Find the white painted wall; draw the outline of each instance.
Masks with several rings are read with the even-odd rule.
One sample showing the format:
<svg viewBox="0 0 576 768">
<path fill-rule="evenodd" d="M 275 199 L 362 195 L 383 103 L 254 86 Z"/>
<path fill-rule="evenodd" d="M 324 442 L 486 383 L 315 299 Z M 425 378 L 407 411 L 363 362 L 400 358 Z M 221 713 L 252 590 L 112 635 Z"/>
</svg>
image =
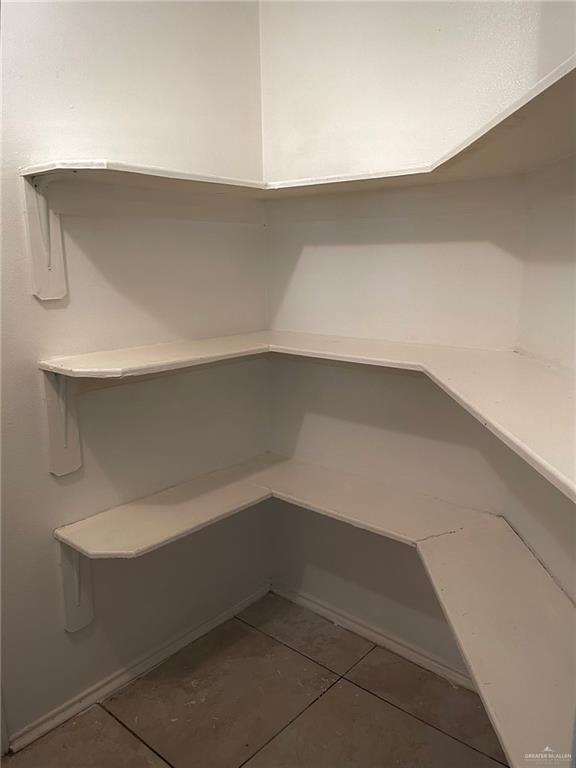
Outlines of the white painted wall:
<svg viewBox="0 0 576 768">
<path fill-rule="evenodd" d="M 254 591 L 265 576 L 252 528 L 233 529 L 235 544 L 248 558 L 229 552 L 230 530 L 213 534 L 201 545 L 194 539 L 138 564 L 135 569 L 98 565 L 96 626 L 70 637 L 62 629 L 56 546 L 50 532 L 60 525 L 261 452 L 267 444 L 267 381 L 264 361 L 240 361 L 176 376 L 89 393 L 81 397 L 80 412 L 84 444 L 84 466 L 78 473 L 59 479 L 48 475 L 45 425 L 37 360 L 49 354 L 163 341 L 188 334 L 200 336 L 261 329 L 265 324 L 264 254 L 261 223 L 248 222 L 219 223 L 165 217 L 161 200 L 155 215 L 148 200 L 142 216 L 129 190 L 113 201 L 115 216 L 79 214 L 63 217 L 70 292 L 68 300 L 42 304 L 31 297 L 16 179 L 5 182 L 4 239 L 4 474 L 3 512 L 5 595 L 4 602 L 6 711 L 11 734 L 156 646 L 213 616 Z M 194 571 L 205 563 L 201 595 L 194 591 Z M 134 593 L 147 584 L 138 598 Z"/>
<path fill-rule="evenodd" d="M 527 232 L 522 179 L 510 179 L 438 185 L 369 194 L 333 196 L 267 203 L 271 278 L 271 324 L 277 329 L 482 348 L 511 349 L 516 342 Z"/>
<path fill-rule="evenodd" d="M 576 166 L 573 158 L 527 176 L 528 222 L 528 246 L 525 253 L 524 286 L 521 306 L 518 348 L 526 353 L 573 367 L 576 347 Z"/>
<path fill-rule="evenodd" d="M 576 255 L 574 221 L 574 166 L 571 160 L 521 177 L 455 183 L 351 196 L 327 196 L 267 203 L 271 325 L 276 329 L 485 348 L 519 350 L 568 365 L 574 353 Z M 572 504 L 427 379 L 390 372 L 289 361 L 274 362 L 273 448 L 278 452 L 398 482 L 446 499 L 506 516 L 566 590 L 575 595 L 576 531 Z"/>
<path fill-rule="evenodd" d="M 264 324 L 262 283 L 250 278 L 259 259 L 260 225 L 220 225 L 146 218 L 65 220 L 71 293 L 70 304 L 40 305 L 30 294 L 24 256 L 21 218 L 9 205 L 19 197 L 5 195 L 4 333 L 3 454 L 4 682 L 8 726 L 11 734 L 164 642 L 214 616 L 254 591 L 265 576 L 253 527 L 219 528 L 200 543 L 196 537 L 136 564 L 134 569 L 107 563 L 97 565 L 95 626 L 71 637 L 62 628 L 57 552 L 52 529 L 90 514 L 261 452 L 267 445 L 267 379 L 263 359 L 209 367 L 186 374 L 92 392 L 80 398 L 84 462 L 82 470 L 60 479 L 49 475 L 40 374 L 35 361 L 55 351 L 137 344 L 188 334 L 231 333 L 242 325 L 254 331 Z"/>
<path fill-rule="evenodd" d="M 372 193 L 294 199 L 267 203 L 267 237 L 270 260 L 270 323 L 276 329 L 493 349 L 517 350 L 563 365 L 573 365 L 576 327 L 576 166 L 572 158 L 522 176 L 452 183 Z"/>
<path fill-rule="evenodd" d="M 4 86 L 3 177 L 3 558 L 4 702 L 10 736 L 87 689 L 252 594 L 265 578 L 257 516 L 231 521 L 134 563 L 98 563 L 95 576 L 97 622 L 74 636 L 63 632 L 57 546 L 51 536 L 54 528 L 201 473 L 252 456 L 266 448 L 268 430 L 266 361 L 245 361 L 86 394 L 79 403 L 84 440 L 84 468 L 71 475 L 57 479 L 47 472 L 46 430 L 37 360 L 48 355 L 164 341 L 185 335 L 200 336 L 262 329 L 266 325 L 264 239 L 259 210 L 252 205 L 227 206 L 224 222 L 215 223 L 214 210 L 198 201 L 129 190 L 54 189 L 58 209 L 62 210 L 70 296 L 66 300 L 42 304 L 33 298 L 24 242 L 20 166 L 57 157 L 104 157 L 191 168 L 199 172 L 258 177 L 260 173 L 257 7 L 238 3 L 3 3 Z"/>
<path fill-rule="evenodd" d="M 251 179 L 261 179 L 261 146 L 259 36 L 259 14 L 257 2 L 9 2 L 3 3 L 4 79 L 11 87 L 6 95 L 6 129 L 18 149 L 18 160 L 23 166 L 62 158 L 70 160 L 100 158 L 189 170 L 193 172 Z"/>
<path fill-rule="evenodd" d="M 31 297 L 16 167 L 57 157 L 98 156 L 253 179 L 261 175 L 256 7 L 240 3 L 8 3 L 3 6 L 5 128 L 3 151 L 4 348 L 3 495 L 5 706 L 11 735 L 154 649 L 250 595 L 270 573 L 256 509 L 134 563 L 99 563 L 95 572 L 98 622 L 77 635 L 66 635 L 61 624 L 55 527 L 256 453 L 267 447 L 380 476 L 383 472 L 423 490 L 506 513 L 551 564 L 557 578 L 567 580 L 571 520 L 568 502 L 432 385 L 416 378 L 290 361 L 273 364 L 274 420 L 270 435 L 268 371 L 266 361 L 242 361 L 84 395 L 80 404 L 85 464 L 80 472 L 58 479 L 47 474 L 45 425 L 36 359 L 54 354 L 158 342 L 184 335 L 205 336 L 255 330 L 267 326 L 266 244 L 258 205 L 227 203 L 224 223 L 216 223 L 214 209 L 196 200 L 123 190 L 53 189 L 64 223 L 70 297 L 45 305 Z M 517 182 L 486 183 L 338 200 L 317 199 L 307 210 L 292 202 L 270 207 L 271 309 L 276 327 L 501 347 L 515 344 L 519 319 L 539 297 L 540 279 L 522 281 L 525 229 Z M 346 538 L 327 523 L 313 522 L 318 548 L 305 550 L 298 542 L 280 577 L 292 589 L 300 577 L 307 592 L 348 611 L 356 602 L 363 619 L 405 598 L 409 604 L 380 619 L 383 629 L 416 643 L 420 620 L 430 632 L 429 652 L 457 665 L 454 648 L 416 565 L 405 592 L 397 585 L 383 585 L 377 600 L 370 604 L 370 579 L 356 591 L 347 564 L 340 562 Z M 382 551 L 409 574 L 411 558 L 381 540 L 371 557 Z M 324 535 L 334 559 L 329 580 L 317 566 Z M 308 142 L 294 150 L 303 161 L 322 157 L 311 129 Z M 357 173 L 356 150 L 336 138 L 332 145 Z M 543 68 L 548 72 L 566 45 L 559 37 Z M 542 337 L 526 329 L 526 348 L 543 349 Z M 305 113 L 287 90 L 287 109 Z M 307 76 L 292 75 L 307 98 Z M 340 603 L 335 596 L 343 580 L 350 584 Z M 298 523 L 301 536 L 313 535 L 307 523 Z M 340 34 L 332 16 L 326 31 Z M 370 134 L 351 128 L 364 144 Z M 290 174 L 298 174 L 291 148 Z M 507 99 L 509 70 L 501 85 Z M 292 49 L 307 50 L 296 37 Z"/>
<path fill-rule="evenodd" d="M 398 485 L 474 508 L 505 516 L 544 563 L 559 583 L 576 598 L 574 575 L 576 559 L 576 528 L 573 503 L 558 491 L 430 381 L 420 374 L 307 360 L 275 359 L 272 366 L 272 451 Z"/>
<path fill-rule="evenodd" d="M 419 663 L 435 663 L 434 669 L 442 674 L 447 669 L 468 677 L 466 668 L 418 555 L 413 548 L 304 509 L 273 500 L 274 523 L 271 529 L 271 577 L 273 589 L 293 600 L 302 600 L 309 607 L 385 646 L 403 653 L 416 653 Z"/>
<path fill-rule="evenodd" d="M 425 166 L 440 159 L 528 91 L 576 52 L 576 7 L 572 2 L 263 2 L 262 7 L 262 41 L 264 168 L 266 179 L 275 180 L 394 171 L 407 168 Z"/>
</svg>

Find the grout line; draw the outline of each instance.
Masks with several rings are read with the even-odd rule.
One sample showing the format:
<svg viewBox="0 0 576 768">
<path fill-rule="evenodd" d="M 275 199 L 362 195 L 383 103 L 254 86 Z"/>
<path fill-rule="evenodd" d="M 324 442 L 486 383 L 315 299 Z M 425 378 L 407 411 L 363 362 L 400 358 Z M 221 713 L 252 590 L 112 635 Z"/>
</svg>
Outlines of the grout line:
<svg viewBox="0 0 576 768">
<path fill-rule="evenodd" d="M 329 668 L 279 639 L 250 624 L 246 620 L 241 618 L 237 615 L 235 618 L 250 628 L 279 643 L 285 647 L 319 666 L 337 677 L 336 679 L 310 703 L 281 728 L 249 757 L 237 767 L 242 768 L 260 752 L 264 749 L 311 707 L 316 703 L 332 688 L 338 683 L 345 679 L 344 675 L 346 674 L 372 651 L 377 646 L 371 642 L 371 646 L 362 657 L 355 662 L 346 672 L 340 674 Z"/>
<path fill-rule="evenodd" d="M 22 753 L 34 744 L 38 743 L 42 739 L 49 734 L 59 729 L 77 718 L 81 717 L 99 705 L 99 701 L 78 712 L 67 717 L 55 727 L 50 729 L 44 733 L 28 743 L 23 747 L 15 751 L 9 743 L 7 750 L 0 755 L 0 763 L 2 762 L 2 758 L 13 757 L 20 753 Z"/>
<path fill-rule="evenodd" d="M 95 706 L 100 707 L 120 725 L 137 739 L 141 743 L 154 754 L 169 768 L 176 768 L 173 764 L 168 761 L 165 757 L 149 744 L 137 733 L 105 706 L 105 702 L 101 702 Z"/>
<path fill-rule="evenodd" d="M 241 768 L 244 766 L 273 741 L 311 707 L 316 703 L 331 689 L 338 683 L 343 681 L 361 690 L 421 723 L 491 760 L 496 764 L 508 768 L 507 764 L 473 746 L 413 713 L 396 704 L 385 697 L 368 689 L 356 682 L 345 677 L 378 646 L 372 642 L 370 648 L 343 673 L 338 673 L 312 658 L 259 628 L 252 625 L 244 619 L 237 615 L 232 618 L 282 645 L 335 676 L 335 680 L 298 713 L 284 725 L 260 747 L 237 767 Z M 97 704 L 126 730 L 158 757 L 170 768 L 176 767 L 148 743 L 137 733 L 106 707 L 106 701 Z"/>
<path fill-rule="evenodd" d="M 343 680 L 348 683 L 355 686 L 427 726 L 490 759 L 499 765 L 509 768 L 507 763 L 503 763 L 498 759 L 463 741 L 457 737 L 418 716 L 411 711 L 407 710 L 384 697 L 345 677 L 376 648 L 381 647 L 373 642 L 369 649 L 343 673 L 336 672 L 315 659 L 289 645 L 285 642 L 259 628 L 254 626 L 244 619 L 237 615 L 236 619 L 253 629 L 281 644 L 338 677 L 334 682 L 298 715 L 282 728 L 267 742 L 254 753 L 248 760 L 252 759 L 255 755 L 275 738 L 311 706 L 321 698 L 337 683 Z M 242 768 L 246 761 L 237 768 Z M 410 664 L 418 665 L 406 660 Z"/>
<path fill-rule="evenodd" d="M 346 678 L 346 675 L 366 658 L 375 648 L 379 647 L 375 643 L 371 643 L 371 647 L 355 662 L 343 673 L 342 672 L 341 678 Z"/>
<path fill-rule="evenodd" d="M 348 672 L 368 655 L 377 645 L 371 644 L 372 647 L 367 650 L 347 671 L 341 674 L 337 673 L 303 653 L 300 652 L 285 643 L 255 627 L 237 616 L 238 619 L 248 626 L 266 636 L 276 641 L 333 674 L 336 675 L 336 679 L 322 692 L 302 710 L 287 723 L 282 727 L 264 744 L 246 760 L 237 767 L 242 768 L 260 752 L 264 749 L 280 735 L 284 731 L 306 712 L 311 707 L 315 704 L 332 688 L 341 681 L 345 679 L 344 675 Z"/>
<path fill-rule="evenodd" d="M 350 614 L 342 613 L 333 605 L 317 600 L 309 594 L 294 592 L 282 585 L 274 585 L 273 589 L 274 593 L 323 617 L 340 627 L 347 630 L 380 648 L 384 648 L 393 654 L 448 681 L 453 685 L 477 692 L 477 688 L 471 688 L 472 681 L 452 667 L 449 667 L 437 657 L 430 656 L 420 648 L 405 644 L 400 638 L 383 633 L 380 629 L 356 620 Z"/>
<path fill-rule="evenodd" d="M 288 722 L 282 727 L 269 739 L 249 757 L 236 768 L 242 768 L 250 761 L 288 728 L 310 708 L 315 704 L 332 688 L 343 679 L 343 676 L 339 676 L 322 692 Z"/>
<path fill-rule="evenodd" d="M 491 760 L 498 765 L 506 766 L 504 768 L 509 768 L 508 764 L 488 754 L 464 741 L 450 733 L 427 721 L 410 711 L 391 701 L 383 696 L 373 691 L 366 688 L 357 682 L 342 676 L 341 679 L 365 692 L 386 703 L 423 724 L 452 739 L 453 740 Z"/>
<path fill-rule="evenodd" d="M 252 629 L 281 644 L 285 647 L 317 665 L 333 675 L 341 677 L 346 673 L 341 673 L 330 668 L 315 659 L 274 636 L 266 632 L 260 628 L 252 625 L 247 621 L 239 616 L 233 617 Z"/>
</svg>

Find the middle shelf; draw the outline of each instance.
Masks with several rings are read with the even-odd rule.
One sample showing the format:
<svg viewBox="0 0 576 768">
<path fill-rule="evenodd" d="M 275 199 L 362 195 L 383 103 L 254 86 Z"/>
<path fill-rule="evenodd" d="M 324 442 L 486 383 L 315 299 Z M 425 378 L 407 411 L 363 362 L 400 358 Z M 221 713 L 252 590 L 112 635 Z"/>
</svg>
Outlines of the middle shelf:
<svg viewBox="0 0 576 768">
<path fill-rule="evenodd" d="M 57 381 L 95 380 L 128 380 L 132 377 L 166 373 L 224 360 L 269 353 L 315 358 L 366 365 L 412 370 L 426 375 L 564 494 L 576 501 L 576 463 L 574 459 L 574 376 L 569 370 L 513 352 L 491 351 L 292 332 L 262 331 L 248 334 L 197 340 L 186 339 L 159 344 L 45 359 L 38 366 Z M 56 423 L 67 387 L 53 386 L 49 400 L 56 415 L 49 416 L 49 422 Z M 63 458 L 55 474 L 65 474 L 79 466 L 78 459 Z M 68 453 L 72 441 L 68 440 Z"/>
</svg>

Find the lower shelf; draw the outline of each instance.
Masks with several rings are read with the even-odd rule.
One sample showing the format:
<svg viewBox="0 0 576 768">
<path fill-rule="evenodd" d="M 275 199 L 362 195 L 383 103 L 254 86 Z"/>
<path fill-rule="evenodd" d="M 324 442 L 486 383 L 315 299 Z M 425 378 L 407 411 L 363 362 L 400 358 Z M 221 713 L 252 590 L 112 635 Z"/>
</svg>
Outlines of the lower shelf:
<svg viewBox="0 0 576 768">
<path fill-rule="evenodd" d="M 418 550 L 493 724 L 512 766 L 541 765 L 544 761 L 528 755 L 541 755 L 546 747 L 565 757 L 551 761 L 550 765 L 568 765 L 576 714 L 576 610 L 570 601 L 506 522 L 500 518 L 491 518 L 451 536 L 441 536 L 418 544 Z"/>
<path fill-rule="evenodd" d="M 57 529 L 54 535 L 58 540 L 89 558 L 134 558 L 150 552 L 270 497 L 275 497 L 336 518 L 376 533 L 413 545 L 426 538 L 457 530 L 487 515 L 419 494 L 406 492 L 369 479 L 269 454 L 263 455 L 233 468 L 215 472 L 144 498 L 106 511 Z"/>
<path fill-rule="evenodd" d="M 132 380 L 136 377 L 182 370 L 223 360 L 270 353 L 417 371 L 425 374 L 508 446 L 566 495 L 576 501 L 576 477 L 574 457 L 574 372 L 526 356 L 509 352 L 489 351 L 301 333 L 263 331 L 249 334 L 198 340 L 183 339 L 175 342 L 49 359 L 38 363 L 49 381 L 47 398 L 49 429 L 51 437 L 51 471 L 58 475 L 66 474 L 78 468 L 81 462 L 79 432 L 72 410 L 74 382 Z M 61 415 L 70 413 L 65 421 Z"/>
<path fill-rule="evenodd" d="M 90 559 L 113 558 L 135 558 L 157 549 L 270 497 L 270 491 L 249 482 L 251 473 L 266 466 L 267 461 L 265 457 L 238 467 L 210 474 L 121 506 L 103 512 L 55 530 L 55 538 Z"/>
<path fill-rule="evenodd" d="M 64 546 L 63 571 L 70 629 L 79 629 L 90 620 L 91 596 L 86 584 L 86 566 L 92 558 L 131 558 L 140 556 L 266 499 L 281 499 L 416 547 L 422 559 L 512 767 L 534 762 L 525 756 L 540 753 L 547 745 L 560 754 L 570 753 L 576 704 L 576 609 L 504 519 L 396 488 L 373 480 L 265 453 L 249 462 L 195 480 L 57 529 L 54 535 Z"/>
</svg>

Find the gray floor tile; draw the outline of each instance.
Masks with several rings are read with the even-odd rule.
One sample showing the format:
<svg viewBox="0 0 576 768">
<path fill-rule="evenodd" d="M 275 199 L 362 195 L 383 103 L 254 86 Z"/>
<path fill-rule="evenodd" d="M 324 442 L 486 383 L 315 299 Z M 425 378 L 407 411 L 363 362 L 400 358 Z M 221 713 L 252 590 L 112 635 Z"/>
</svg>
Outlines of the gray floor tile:
<svg viewBox="0 0 576 768">
<path fill-rule="evenodd" d="M 60 726 L 15 755 L 2 758 L 2 764 L 9 768 L 166 768 L 166 763 L 158 757 L 106 712 L 100 707 L 94 707 Z"/>
<path fill-rule="evenodd" d="M 103 705 L 177 768 L 235 768 L 252 755 L 276 733 L 322 693 L 336 678 L 328 671 L 261 633 L 234 619 L 222 625 L 190 645 L 148 674 L 107 700 Z"/>
<path fill-rule="evenodd" d="M 348 682 L 341 680 L 246 764 L 246 768 L 499 768 L 494 761 Z"/>
<path fill-rule="evenodd" d="M 474 693 L 464 688 L 454 686 L 444 679 L 382 648 L 375 648 L 348 673 L 345 677 L 366 689 L 485 753 L 503 762 L 505 758 L 497 738 L 479 697 Z"/>
<path fill-rule="evenodd" d="M 270 593 L 240 613 L 239 618 L 341 675 L 367 653 L 374 644 L 334 624 L 325 618 L 274 594 Z"/>
</svg>

